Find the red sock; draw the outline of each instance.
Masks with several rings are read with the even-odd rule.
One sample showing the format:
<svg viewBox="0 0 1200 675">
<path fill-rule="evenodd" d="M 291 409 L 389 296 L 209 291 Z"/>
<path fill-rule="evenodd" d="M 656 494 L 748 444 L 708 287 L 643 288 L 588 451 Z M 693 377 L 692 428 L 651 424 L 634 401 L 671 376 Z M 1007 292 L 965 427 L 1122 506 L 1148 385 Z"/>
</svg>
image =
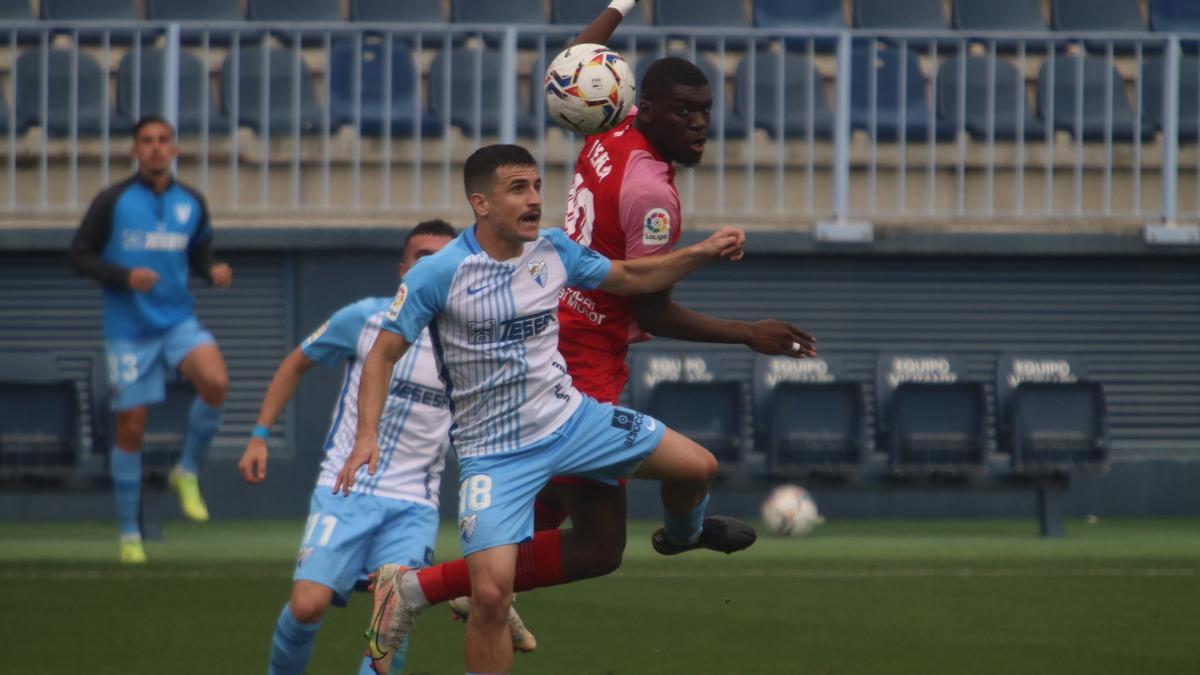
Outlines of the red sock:
<svg viewBox="0 0 1200 675">
<path fill-rule="evenodd" d="M 555 529 L 535 533 L 533 540 L 519 545 L 514 590 L 523 591 L 566 583 L 562 568 L 560 548 L 561 531 Z M 428 602 L 432 605 L 447 601 L 460 596 L 469 596 L 471 591 L 470 579 L 466 560 L 460 559 L 423 568 L 417 571 L 417 579 Z"/>
<path fill-rule="evenodd" d="M 564 510 L 549 506 L 539 499 L 535 499 L 534 504 L 534 512 L 535 520 L 534 527 L 535 531 L 552 530 L 556 530 L 560 528 L 568 517 L 568 513 Z"/>
</svg>

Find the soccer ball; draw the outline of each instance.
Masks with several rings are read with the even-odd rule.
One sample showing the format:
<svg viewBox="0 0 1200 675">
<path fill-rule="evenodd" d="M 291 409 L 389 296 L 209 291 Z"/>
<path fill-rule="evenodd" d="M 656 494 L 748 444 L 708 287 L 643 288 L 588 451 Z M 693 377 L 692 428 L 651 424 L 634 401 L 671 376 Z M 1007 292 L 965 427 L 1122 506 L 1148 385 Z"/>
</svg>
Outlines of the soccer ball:
<svg viewBox="0 0 1200 675">
<path fill-rule="evenodd" d="M 824 520 L 818 512 L 816 503 L 806 490 L 796 485 L 783 485 L 772 490 L 761 506 L 761 514 L 768 530 L 775 534 L 783 536 L 803 536 Z"/>
<path fill-rule="evenodd" d="M 547 109 L 550 115 L 560 126 L 579 134 L 590 135 L 603 132 L 614 126 L 625 118 L 634 100 L 635 89 L 633 73 L 626 62 L 618 53 L 598 44 L 582 44 L 567 48 L 552 61 L 544 77 L 544 88 Z"/>
</svg>

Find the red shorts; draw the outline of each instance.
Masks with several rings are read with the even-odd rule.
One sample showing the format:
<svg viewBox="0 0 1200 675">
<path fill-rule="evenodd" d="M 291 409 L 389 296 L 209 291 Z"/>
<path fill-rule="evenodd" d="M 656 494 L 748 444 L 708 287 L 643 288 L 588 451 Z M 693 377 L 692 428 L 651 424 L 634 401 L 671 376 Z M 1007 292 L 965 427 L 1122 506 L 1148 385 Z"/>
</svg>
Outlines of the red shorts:
<svg viewBox="0 0 1200 675">
<path fill-rule="evenodd" d="M 566 366 L 575 387 L 583 393 L 603 403 L 616 404 L 627 381 L 629 372 L 623 354 L 619 356 L 572 342 L 560 339 L 559 350 L 566 362 Z M 555 476 L 550 482 L 556 484 L 584 484 L 594 482 L 589 479 L 567 476 Z M 618 482 L 623 488 L 626 479 L 622 477 Z"/>
</svg>

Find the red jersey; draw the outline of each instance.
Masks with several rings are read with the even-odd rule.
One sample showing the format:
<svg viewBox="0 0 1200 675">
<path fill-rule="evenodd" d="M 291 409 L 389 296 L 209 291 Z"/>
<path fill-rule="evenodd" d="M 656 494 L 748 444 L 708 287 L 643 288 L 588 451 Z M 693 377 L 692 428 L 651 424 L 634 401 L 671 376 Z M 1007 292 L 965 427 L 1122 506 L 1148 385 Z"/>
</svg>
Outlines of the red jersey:
<svg viewBox="0 0 1200 675">
<path fill-rule="evenodd" d="M 634 126 L 633 115 L 609 131 L 587 138 L 576 163 L 576 172 L 569 191 L 565 227 L 569 238 L 613 260 L 624 260 L 670 252 L 680 237 L 680 202 L 674 183 L 675 170 Z M 629 343 L 649 339 L 634 320 L 632 299 L 597 290 L 583 290 L 567 287 L 559 293 L 560 349 L 578 386 L 601 401 L 611 397 L 589 391 L 588 378 L 571 367 L 584 363 L 571 363 L 573 354 L 587 353 L 586 370 L 606 372 L 609 377 L 619 377 L 619 383 L 608 380 L 605 388 L 619 393 L 626 380 L 624 363 Z"/>
</svg>

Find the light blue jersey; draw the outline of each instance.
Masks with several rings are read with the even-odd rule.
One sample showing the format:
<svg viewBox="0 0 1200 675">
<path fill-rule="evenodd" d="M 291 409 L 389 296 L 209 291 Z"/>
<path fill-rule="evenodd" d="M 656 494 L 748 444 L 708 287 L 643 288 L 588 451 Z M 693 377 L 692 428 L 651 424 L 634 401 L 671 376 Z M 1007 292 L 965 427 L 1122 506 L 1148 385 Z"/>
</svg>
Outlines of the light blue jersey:
<svg viewBox="0 0 1200 675">
<path fill-rule="evenodd" d="M 569 240 L 560 229 L 542 230 L 537 240 L 525 244 L 520 257 L 498 262 L 480 249 L 473 226 L 436 254 L 423 259 L 407 273 L 387 313 L 383 328 L 400 334 L 416 349 L 427 326 L 442 372 L 454 419 L 450 437 L 459 458 L 510 452 L 533 444 L 559 429 L 580 405 L 582 395 L 574 388 L 558 350 L 557 312 L 559 291 L 564 286 L 588 289 L 597 287 L 609 273 L 611 261 Z"/>
<path fill-rule="evenodd" d="M 441 475 L 449 447 L 448 432 L 451 422 L 448 399 L 438 373 L 428 334 L 419 332 L 411 348 L 395 366 L 377 433 L 381 455 L 377 473 L 371 477 L 364 467 L 356 477 L 354 492 L 437 507 Z M 363 364 L 375 341 L 389 305 L 389 298 L 368 298 L 342 308 L 300 346 L 307 357 L 324 366 L 336 366 L 345 362 L 344 382 L 325 444 L 318 486 L 331 487 L 354 446 L 357 423 L 358 394 Z"/>
</svg>

